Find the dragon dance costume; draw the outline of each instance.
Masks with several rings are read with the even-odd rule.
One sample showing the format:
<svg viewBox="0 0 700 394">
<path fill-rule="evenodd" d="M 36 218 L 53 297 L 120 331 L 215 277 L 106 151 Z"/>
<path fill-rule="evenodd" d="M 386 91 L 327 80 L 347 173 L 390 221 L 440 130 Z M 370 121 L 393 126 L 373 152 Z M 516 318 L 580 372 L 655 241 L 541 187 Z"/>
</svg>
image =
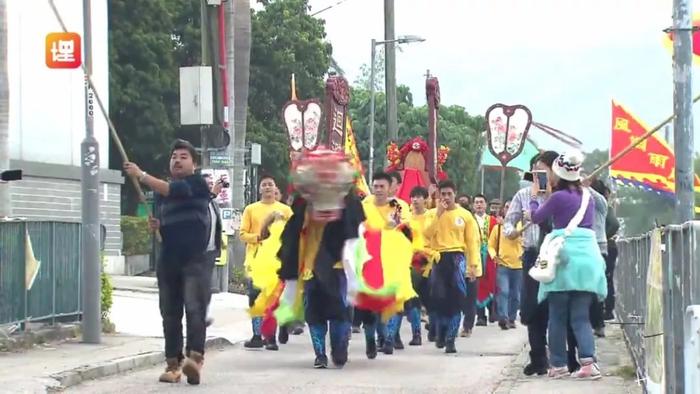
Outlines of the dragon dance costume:
<svg viewBox="0 0 700 394">
<path fill-rule="evenodd" d="M 277 256 L 280 262 L 279 282 L 271 281 L 263 284 L 265 297 L 255 301 L 259 312 L 265 310 L 266 320 L 273 318 L 281 325 L 305 320 L 308 324 L 316 359 L 314 364 L 315 368 L 326 368 L 329 362 L 326 353 L 326 335 L 330 333 L 331 359 L 335 365 L 341 367 L 347 362 L 351 309 L 355 305 L 377 313 L 392 314 L 396 305 L 400 300 L 400 271 L 382 263 L 390 256 L 403 256 L 407 267 L 410 262 L 410 243 L 401 233 L 376 231 L 364 227 L 365 217 L 361 202 L 354 192 L 349 192 L 354 175 L 344 155 L 321 148 L 301 154 L 294 168 L 294 186 L 301 196 L 294 201 L 292 208 L 293 214 L 282 230 Z"/>
<path fill-rule="evenodd" d="M 376 239 L 374 244 L 368 242 L 367 247 L 381 248 L 381 263 L 377 262 L 375 265 L 382 268 L 382 279 L 388 279 L 388 283 L 392 283 L 392 288 L 385 288 L 396 295 L 386 307 L 359 304 L 356 309 L 356 313 L 360 314 L 364 327 L 367 347 L 366 351 L 369 358 L 376 356 L 375 329 L 378 334 L 384 354 L 392 354 L 394 347 L 403 348 L 398 335 L 403 312 L 406 306 L 410 307 L 419 306 L 417 295 L 413 288 L 411 277 L 411 270 L 412 250 L 410 229 L 407 225 L 410 219 L 410 212 L 395 200 L 381 206 L 377 205 L 374 199 L 364 199 L 363 204 L 364 212 L 367 219 L 364 227 L 367 240 L 371 240 L 370 235 L 379 235 L 381 239 Z M 377 322 L 372 311 L 382 308 L 381 320 Z M 419 309 L 415 309 L 418 314 L 418 329 L 420 326 L 420 318 Z M 371 291 L 374 289 L 365 289 Z"/>
</svg>

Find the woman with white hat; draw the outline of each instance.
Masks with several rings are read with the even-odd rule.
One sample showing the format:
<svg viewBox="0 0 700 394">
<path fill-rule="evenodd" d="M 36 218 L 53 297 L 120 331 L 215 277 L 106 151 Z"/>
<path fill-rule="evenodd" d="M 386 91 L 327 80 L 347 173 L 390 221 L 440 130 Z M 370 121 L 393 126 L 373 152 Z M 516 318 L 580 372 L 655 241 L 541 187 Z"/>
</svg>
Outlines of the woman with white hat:
<svg viewBox="0 0 700 394">
<path fill-rule="evenodd" d="M 563 243 L 555 258 L 555 275 L 551 281 L 540 283 L 538 301 L 548 300 L 549 310 L 548 338 L 550 354 L 549 377 L 560 378 L 569 375 L 567 364 L 567 325 L 571 325 L 577 340 L 581 368 L 570 375 L 575 378 L 586 379 L 597 379 L 602 376 L 595 360 L 595 346 L 589 313 L 591 303 L 606 298 L 607 288 L 604 269 L 605 265 L 599 252 L 593 227 L 594 217 L 594 203 L 587 188 L 583 188 L 581 182 L 581 166 L 583 162 L 583 154 L 577 150 L 560 155 L 548 172 L 547 200 L 540 206 L 537 199 L 541 189 L 537 177 L 534 177 L 530 206 L 532 221 L 537 224 L 553 218 L 553 231 L 550 236 L 550 240 L 563 236 Z M 549 242 L 552 246 L 558 242 Z M 540 254 L 548 252 L 544 250 Z"/>
</svg>

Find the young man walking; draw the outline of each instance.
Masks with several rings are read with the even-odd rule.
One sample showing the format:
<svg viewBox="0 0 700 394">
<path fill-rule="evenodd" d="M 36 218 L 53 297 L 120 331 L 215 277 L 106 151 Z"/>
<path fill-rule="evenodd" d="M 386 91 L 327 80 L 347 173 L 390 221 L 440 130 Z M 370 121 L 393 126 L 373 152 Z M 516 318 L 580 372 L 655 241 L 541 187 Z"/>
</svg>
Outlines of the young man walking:
<svg viewBox="0 0 700 394">
<path fill-rule="evenodd" d="M 250 274 L 256 253 L 265 237 L 266 226 L 277 216 L 287 220 L 291 217 L 292 211 L 290 207 L 280 202 L 276 198 L 277 187 L 274 179 L 269 176 L 263 176 L 260 181 L 259 189 L 261 196 L 261 200 L 247 206 L 244 210 L 241 221 L 240 238 L 246 245 L 246 253 L 244 265 L 246 269 L 246 276 Z M 252 317 L 252 328 L 253 334 L 252 338 L 244 343 L 244 348 L 260 348 L 264 346 L 269 350 L 278 350 L 277 339 L 273 336 L 263 341 L 261 333 L 262 317 Z M 248 287 L 249 307 L 252 307 L 260 291 L 252 286 L 252 280 L 248 280 Z"/>
<path fill-rule="evenodd" d="M 438 185 L 440 200 L 437 204 L 435 216 L 425 230 L 424 235 L 430 242 L 432 248 L 440 253 L 440 261 L 433 266 L 430 279 L 431 283 L 431 301 L 434 305 L 437 316 L 437 333 L 436 346 L 440 348 L 445 347 L 445 353 L 456 353 L 455 339 L 458 332 L 461 315 L 467 293 L 467 280 L 471 281 L 482 275 L 482 269 L 480 251 L 480 235 L 477 223 L 473 215 L 469 212 L 456 204 L 455 199 L 456 186 L 450 181 L 443 181 Z"/>
<path fill-rule="evenodd" d="M 165 342 L 166 370 L 160 377 L 161 382 L 178 383 L 184 373 L 189 384 L 199 384 L 204 358 L 204 350 L 206 335 L 206 312 L 210 296 L 210 284 L 214 262 L 209 256 L 208 250 L 221 247 L 221 228 L 216 228 L 218 221 L 213 220 L 210 209 L 211 197 L 209 187 L 201 175 L 195 173 L 197 161 L 194 147 L 187 141 L 177 140 L 170 151 L 170 182 L 161 180 L 142 171 L 136 164 L 128 162 L 124 163 L 125 172 L 150 188 L 156 193 L 157 219 L 151 219 L 151 227 L 159 229 L 163 241 L 161 256 L 157 269 L 160 311 L 162 316 Z M 187 328 L 187 342 L 183 356 L 183 332 L 182 328 L 183 308 L 185 312 Z"/>
<path fill-rule="evenodd" d="M 488 246 L 489 256 L 497 263 L 497 285 L 498 289 L 496 297 L 497 301 L 497 314 L 499 318 L 499 327 L 504 330 L 516 328 L 515 322 L 520 303 L 520 297 L 522 278 L 522 237 L 518 236 L 513 238 L 508 238 L 503 229 L 503 219 L 502 215 L 497 219 L 498 223 L 491 233 Z M 523 226 L 519 225 L 516 230 L 520 230 Z"/>
</svg>

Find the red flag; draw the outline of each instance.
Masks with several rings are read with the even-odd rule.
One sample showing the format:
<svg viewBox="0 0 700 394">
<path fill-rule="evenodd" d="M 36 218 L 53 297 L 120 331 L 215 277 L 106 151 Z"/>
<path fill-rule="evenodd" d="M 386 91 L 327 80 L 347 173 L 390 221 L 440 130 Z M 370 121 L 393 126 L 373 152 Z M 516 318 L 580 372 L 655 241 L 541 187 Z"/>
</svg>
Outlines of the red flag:
<svg viewBox="0 0 700 394">
<path fill-rule="evenodd" d="M 610 176 L 626 183 L 630 183 L 663 193 L 671 195 L 675 194 L 675 156 L 673 151 L 663 138 L 654 134 L 612 165 L 610 169 Z M 612 140 L 610 152 L 610 156 L 614 157 L 623 150 L 638 139 L 650 129 L 623 106 L 613 100 L 612 105 Z M 700 192 L 700 178 L 695 174 L 695 190 Z"/>
</svg>

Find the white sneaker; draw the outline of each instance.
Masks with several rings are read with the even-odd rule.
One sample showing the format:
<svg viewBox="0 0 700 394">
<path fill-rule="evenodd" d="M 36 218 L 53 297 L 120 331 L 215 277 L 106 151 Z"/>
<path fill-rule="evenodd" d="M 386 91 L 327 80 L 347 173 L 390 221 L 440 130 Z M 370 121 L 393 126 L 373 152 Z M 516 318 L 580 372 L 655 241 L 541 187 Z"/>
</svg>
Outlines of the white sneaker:
<svg viewBox="0 0 700 394">
<path fill-rule="evenodd" d="M 548 377 L 555 379 L 562 379 L 560 378 L 568 377 L 569 375 L 568 367 L 564 366 L 565 367 L 550 367 L 548 371 Z"/>
<path fill-rule="evenodd" d="M 583 380 L 596 380 L 602 377 L 600 370 L 596 363 L 591 363 L 582 365 L 580 369 L 572 373 L 570 377 Z"/>
</svg>

